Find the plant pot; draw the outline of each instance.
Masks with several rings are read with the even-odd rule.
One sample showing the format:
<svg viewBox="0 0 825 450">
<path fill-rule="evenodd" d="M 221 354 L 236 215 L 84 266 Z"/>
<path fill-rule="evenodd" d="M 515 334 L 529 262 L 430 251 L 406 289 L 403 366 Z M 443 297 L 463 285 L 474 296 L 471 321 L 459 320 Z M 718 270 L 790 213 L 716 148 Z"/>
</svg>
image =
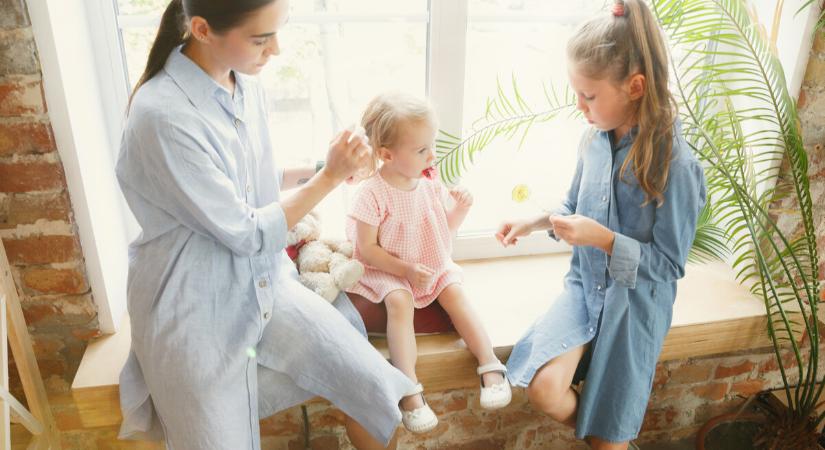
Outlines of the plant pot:
<svg viewBox="0 0 825 450">
<path fill-rule="evenodd" d="M 753 441 L 764 419 L 760 417 L 748 416 L 737 413 L 729 413 L 712 418 L 697 432 L 696 441 L 696 450 L 747 450 L 756 449 Z"/>
<path fill-rule="evenodd" d="M 754 450 L 764 448 L 754 445 L 754 439 L 764 427 L 776 416 L 768 411 L 787 411 L 787 407 L 782 403 L 771 393 L 763 392 L 752 398 L 737 412 L 724 414 L 712 418 L 701 427 L 696 436 L 696 450 Z M 819 450 L 825 450 L 821 444 L 814 447 Z"/>
</svg>

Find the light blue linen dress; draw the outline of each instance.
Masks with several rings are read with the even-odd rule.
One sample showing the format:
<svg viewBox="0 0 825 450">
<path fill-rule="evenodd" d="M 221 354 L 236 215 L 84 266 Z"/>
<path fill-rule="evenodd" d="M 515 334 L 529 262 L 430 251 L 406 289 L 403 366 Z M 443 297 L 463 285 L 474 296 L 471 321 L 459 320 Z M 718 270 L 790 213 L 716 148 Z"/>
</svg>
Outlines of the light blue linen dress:
<svg viewBox="0 0 825 450">
<path fill-rule="evenodd" d="M 576 437 L 594 436 L 613 442 L 624 442 L 637 437 L 647 405 L 656 365 L 666 333 L 670 327 L 677 280 L 683 276 L 686 259 L 694 238 L 697 219 L 706 199 L 706 190 L 702 168 L 689 149 L 677 124 L 674 128 L 672 160 L 663 205 L 657 208 L 654 201 L 643 206 L 644 193 L 630 168 L 625 172 L 625 182 L 619 176 L 621 166 L 629 151 L 637 130 L 633 129 L 615 146 L 611 141 L 612 133 L 592 130 L 586 134 L 580 145 L 577 169 L 565 201 L 554 213 L 561 215 L 579 214 L 594 219 L 616 233 L 612 256 L 592 247 L 574 247 L 570 270 L 564 279 L 564 289 L 543 317 L 539 318 L 516 344 L 507 363 L 509 379 L 513 385 L 527 387 L 538 369 L 550 360 L 576 347 L 590 343 L 590 347 L 579 366 L 574 383 L 585 378 L 577 416 Z"/>
<path fill-rule="evenodd" d="M 337 309 L 299 283 L 294 265 L 285 253 L 287 223 L 278 199 L 283 172 L 276 167 L 267 126 L 263 90 L 254 79 L 237 73 L 234 97 L 177 49 L 170 54 L 164 69 L 138 90 L 131 107 L 116 168 L 121 188 L 143 232 L 131 245 L 127 297 L 132 330 L 131 353 L 121 374 L 122 438 L 165 438 L 168 449 L 231 450 L 260 448 L 258 419 L 318 395 L 327 398 L 384 443 L 390 439 L 401 417 L 397 402 L 414 384 L 385 360 L 368 342 L 358 315 L 344 294 L 335 301 Z M 353 326 L 338 310 L 345 312 L 360 329 Z"/>
</svg>

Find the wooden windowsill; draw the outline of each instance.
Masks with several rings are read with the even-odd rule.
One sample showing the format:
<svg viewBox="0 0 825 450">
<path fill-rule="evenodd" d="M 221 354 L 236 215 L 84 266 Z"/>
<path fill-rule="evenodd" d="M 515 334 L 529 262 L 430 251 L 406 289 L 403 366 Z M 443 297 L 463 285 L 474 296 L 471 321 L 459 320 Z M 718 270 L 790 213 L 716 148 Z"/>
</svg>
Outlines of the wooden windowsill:
<svg viewBox="0 0 825 450">
<path fill-rule="evenodd" d="M 672 327 L 665 341 L 660 360 L 672 360 L 770 346 L 765 330 L 766 317 L 763 303 L 735 281 L 732 270 L 721 263 L 688 266 L 686 277 L 679 282 Z M 554 254 L 459 262 L 465 272 L 465 289 L 487 329 L 499 358 L 504 362 L 516 341 L 532 322 L 547 310 L 562 289 L 562 280 L 569 266 L 569 254 Z M 94 426 L 117 424 L 120 415 L 104 414 L 99 410 L 117 399 L 118 376 L 128 354 L 130 333 L 127 319 L 122 327 L 118 333 L 100 338 L 89 344 L 72 386 L 74 396 L 82 415 L 84 410 L 88 413 L 83 420 Z M 443 334 L 417 337 L 419 355 L 417 369 L 418 378 L 430 391 L 475 386 L 478 382 L 475 372 L 476 361 L 456 334 Z M 371 336 L 370 341 L 387 357 L 386 339 Z"/>
</svg>

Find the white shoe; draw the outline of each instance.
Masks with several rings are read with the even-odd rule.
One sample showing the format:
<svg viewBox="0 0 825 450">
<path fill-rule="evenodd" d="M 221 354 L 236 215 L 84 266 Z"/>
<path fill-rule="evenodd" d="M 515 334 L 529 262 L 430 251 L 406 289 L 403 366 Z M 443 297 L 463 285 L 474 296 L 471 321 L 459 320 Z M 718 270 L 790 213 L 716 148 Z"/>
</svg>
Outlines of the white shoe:
<svg viewBox="0 0 825 450">
<path fill-rule="evenodd" d="M 424 400 L 424 406 L 410 411 L 401 409 L 402 415 L 402 422 L 406 429 L 413 433 L 425 433 L 435 428 L 438 424 L 438 420 L 435 414 L 426 402 L 422 394 L 422 400 Z M 422 386 L 419 382 L 412 391 L 408 392 L 404 397 L 421 394 L 424 391 Z"/>
<path fill-rule="evenodd" d="M 490 410 L 502 408 L 506 406 L 511 402 L 512 394 L 510 384 L 506 376 L 506 367 L 498 361 L 497 362 L 488 364 L 478 367 L 477 372 L 481 379 L 480 396 L 480 403 L 482 408 Z M 500 372 L 505 380 L 501 383 L 495 384 L 485 388 L 482 375 L 490 372 Z"/>
</svg>

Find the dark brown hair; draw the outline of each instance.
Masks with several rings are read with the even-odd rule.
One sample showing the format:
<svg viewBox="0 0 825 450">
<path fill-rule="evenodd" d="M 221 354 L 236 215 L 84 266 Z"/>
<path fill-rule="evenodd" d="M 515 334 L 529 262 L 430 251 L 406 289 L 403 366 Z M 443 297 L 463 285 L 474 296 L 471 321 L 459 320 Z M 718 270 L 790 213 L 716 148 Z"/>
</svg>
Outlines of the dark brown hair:
<svg viewBox="0 0 825 450">
<path fill-rule="evenodd" d="M 168 57 L 177 46 L 186 42 L 188 32 L 187 28 L 189 19 L 196 16 L 204 18 L 213 31 L 220 33 L 241 24 L 251 13 L 277 0 L 172 0 L 163 13 L 156 37 L 151 47 L 145 69 L 133 90 L 129 100 L 129 104 L 139 88 L 158 73 L 164 66 Z"/>
</svg>

